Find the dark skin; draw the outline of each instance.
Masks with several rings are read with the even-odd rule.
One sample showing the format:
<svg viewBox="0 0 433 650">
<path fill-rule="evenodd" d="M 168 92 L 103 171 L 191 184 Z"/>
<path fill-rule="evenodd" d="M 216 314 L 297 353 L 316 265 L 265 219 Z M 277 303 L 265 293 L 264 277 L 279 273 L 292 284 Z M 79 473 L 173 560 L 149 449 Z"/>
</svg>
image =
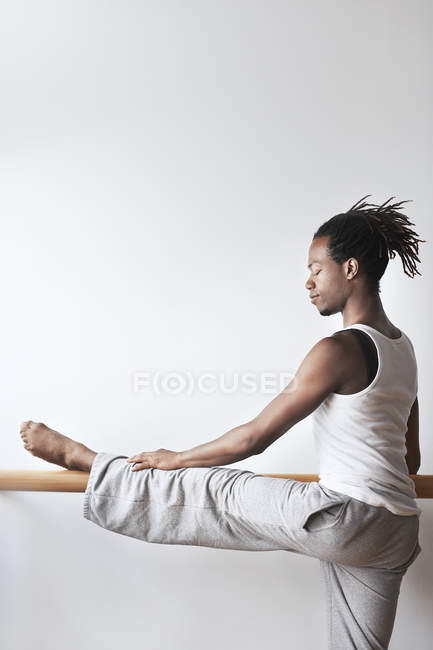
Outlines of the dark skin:
<svg viewBox="0 0 433 650">
<path fill-rule="evenodd" d="M 393 325 L 386 315 L 379 295 L 372 295 L 367 287 L 365 279 L 360 273 L 358 259 L 350 258 L 340 266 L 328 256 L 326 246 L 329 237 L 320 237 L 313 240 L 308 252 L 308 265 L 311 272 L 305 286 L 311 295 L 320 294 L 313 302 L 321 315 L 327 316 L 342 312 L 344 328 L 356 323 L 363 323 L 369 325 L 389 338 L 399 338 L 400 330 Z"/>
<path fill-rule="evenodd" d="M 230 464 L 262 452 L 298 422 L 313 412 L 331 392 L 346 394 L 358 392 L 368 385 L 367 368 L 358 344 L 348 332 L 342 332 L 320 339 L 307 354 L 290 383 L 253 419 L 232 429 L 215 439 L 182 452 L 161 448 L 155 451 L 138 453 L 127 459 L 132 471 L 139 471 L 150 467 L 166 470 L 188 467 L 206 467 Z M 369 325 L 389 338 L 398 338 L 401 333 L 390 321 L 386 315 L 379 296 L 371 294 L 360 270 L 358 260 L 352 257 L 341 265 L 334 262 L 328 255 L 326 246 L 328 237 L 313 239 L 308 252 L 309 277 L 304 285 L 310 296 L 317 295 L 313 302 L 323 317 L 341 312 L 343 319 L 343 328 L 359 322 Z M 20 433 L 25 447 L 30 453 L 67 468 L 90 471 L 96 452 L 40 423 L 29 421 L 22 423 Z M 415 400 L 409 419 L 406 439 L 408 452 L 406 459 L 410 473 L 415 474 L 419 467 L 420 459 L 418 440 L 418 401 Z"/>
</svg>

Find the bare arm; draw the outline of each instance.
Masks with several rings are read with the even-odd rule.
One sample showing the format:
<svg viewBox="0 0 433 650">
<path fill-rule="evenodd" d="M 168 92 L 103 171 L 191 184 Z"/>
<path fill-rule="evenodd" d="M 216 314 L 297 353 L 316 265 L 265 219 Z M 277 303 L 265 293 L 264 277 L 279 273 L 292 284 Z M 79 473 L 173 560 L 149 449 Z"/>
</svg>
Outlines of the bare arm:
<svg viewBox="0 0 433 650">
<path fill-rule="evenodd" d="M 294 378 L 282 392 L 273 399 L 253 421 L 255 426 L 254 433 L 256 439 L 254 445 L 263 451 L 277 439 L 298 422 L 313 412 L 330 393 L 338 390 L 344 381 L 347 370 L 347 357 L 341 339 L 334 337 L 326 337 L 315 344 L 302 362 Z"/>
<path fill-rule="evenodd" d="M 209 467 L 229 464 L 246 458 L 256 453 L 252 446 L 252 424 L 248 422 L 236 427 L 216 439 L 181 452 L 169 450 L 161 448 L 152 452 L 143 452 L 133 455 L 126 461 L 133 464 L 132 471 L 138 471 L 150 467 L 167 470 L 185 467 Z"/>
<path fill-rule="evenodd" d="M 206 467 L 230 464 L 244 459 L 256 453 L 252 443 L 253 439 L 253 427 L 251 422 L 247 422 L 230 430 L 216 439 L 184 451 L 178 453 L 178 462 L 180 467 Z"/>
<path fill-rule="evenodd" d="M 207 467 L 231 464 L 262 452 L 296 423 L 306 417 L 318 407 L 328 394 L 339 389 L 345 378 L 347 358 L 341 339 L 336 337 L 325 337 L 315 344 L 301 364 L 294 378 L 254 419 L 230 430 L 218 438 L 185 451 L 177 452 L 161 449 L 154 452 L 147 452 L 131 457 L 128 461 L 140 462 L 136 469 L 148 467 L 159 467 L 163 469 L 186 467 Z"/>
<path fill-rule="evenodd" d="M 301 364 L 294 378 L 253 420 L 231 430 L 216 440 L 180 453 L 179 460 L 182 466 L 207 466 L 229 464 L 262 452 L 296 423 L 306 417 L 317 408 L 330 392 L 338 390 L 344 378 L 345 353 L 340 339 L 326 337 L 314 345 Z"/>
<path fill-rule="evenodd" d="M 406 436 L 406 445 L 407 453 L 405 457 L 409 474 L 416 474 L 419 469 L 421 461 L 419 443 L 419 410 L 418 397 L 415 398 L 408 420 Z"/>
</svg>

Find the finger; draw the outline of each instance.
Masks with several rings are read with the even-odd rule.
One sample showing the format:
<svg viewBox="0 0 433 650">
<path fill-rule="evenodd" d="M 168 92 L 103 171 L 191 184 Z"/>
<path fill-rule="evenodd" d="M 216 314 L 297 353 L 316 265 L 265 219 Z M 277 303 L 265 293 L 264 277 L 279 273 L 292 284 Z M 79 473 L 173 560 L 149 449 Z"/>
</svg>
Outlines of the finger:
<svg viewBox="0 0 433 650">
<path fill-rule="evenodd" d="M 149 465 L 146 463 L 139 463 L 132 467 L 131 470 L 132 472 L 137 471 L 138 471 L 149 468 Z"/>
<path fill-rule="evenodd" d="M 128 463 L 129 462 L 145 462 L 150 460 L 151 456 L 145 452 L 144 452 L 137 454 L 130 457 L 126 459 Z"/>
</svg>

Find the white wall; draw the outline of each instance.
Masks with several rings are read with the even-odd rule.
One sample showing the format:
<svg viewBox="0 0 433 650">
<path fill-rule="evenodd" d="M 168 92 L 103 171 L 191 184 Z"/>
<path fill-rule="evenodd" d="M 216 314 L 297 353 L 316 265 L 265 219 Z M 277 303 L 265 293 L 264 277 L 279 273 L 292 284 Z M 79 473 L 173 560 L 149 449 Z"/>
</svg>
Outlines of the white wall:
<svg viewBox="0 0 433 650">
<path fill-rule="evenodd" d="M 432 206 L 432 4 L 428 1 L 153 2 L 16 0 L 1 5 L 0 199 L 1 343 L 1 468 L 59 469 L 25 452 L 18 431 L 22 420 L 41 421 L 97 450 L 128 454 L 159 448 L 185 449 L 215 437 L 256 415 L 278 392 L 165 394 L 132 390 L 136 371 L 219 372 L 293 373 L 315 341 L 341 327 L 341 315 L 322 319 L 305 290 L 308 245 L 317 226 L 369 193 L 373 202 L 413 199 L 406 210 L 424 244 L 420 244 L 421 275 L 412 280 L 404 274 L 399 256 L 391 261 L 382 283 L 382 301 L 392 322 L 409 334 L 416 348 L 419 367 L 421 474 L 431 474 L 433 358 L 431 340 Z M 82 517 L 83 494 L 0 492 L 1 537 L 0 644 L 4 650 L 119 648 L 119 644 L 158 648 L 208 648 L 322 648 L 325 634 L 324 594 L 317 560 L 284 552 L 256 553 L 144 543 L 100 529 Z M 431 648 L 433 503 L 422 499 L 421 554 L 403 581 L 391 649 L 404 650 L 416 640 L 418 650 Z M 318 467 L 308 417 L 261 455 L 233 465 L 259 472 L 317 473 Z"/>
</svg>

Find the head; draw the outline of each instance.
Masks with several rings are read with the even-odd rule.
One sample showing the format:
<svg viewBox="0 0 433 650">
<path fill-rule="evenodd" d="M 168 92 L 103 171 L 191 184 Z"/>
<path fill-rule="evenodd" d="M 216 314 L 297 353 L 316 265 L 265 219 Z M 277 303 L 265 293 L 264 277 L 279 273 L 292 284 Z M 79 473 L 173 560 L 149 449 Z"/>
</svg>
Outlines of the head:
<svg viewBox="0 0 433 650">
<path fill-rule="evenodd" d="M 407 217 L 399 211 L 404 201 L 387 206 L 392 197 L 380 206 L 363 202 L 367 195 L 346 212 L 338 214 L 322 224 L 314 234 L 308 255 L 309 276 L 305 285 L 311 297 L 316 296 L 314 302 L 322 316 L 342 312 L 347 301 L 351 296 L 378 297 L 380 293 L 380 280 L 386 269 L 389 261 L 398 253 L 402 261 L 404 272 L 411 277 L 420 274 L 416 267 L 415 261 L 420 262 L 418 255 L 418 243 L 427 241 L 417 238 L 417 233 L 410 229 L 408 225 L 414 225 Z"/>
</svg>

